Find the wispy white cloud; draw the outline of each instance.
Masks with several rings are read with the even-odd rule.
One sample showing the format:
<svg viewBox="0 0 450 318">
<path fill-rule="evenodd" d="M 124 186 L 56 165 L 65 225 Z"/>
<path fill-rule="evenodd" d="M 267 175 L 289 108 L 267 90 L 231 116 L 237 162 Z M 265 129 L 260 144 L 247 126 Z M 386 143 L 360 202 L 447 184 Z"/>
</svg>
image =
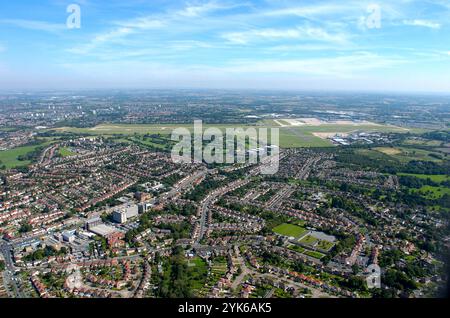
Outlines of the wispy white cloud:
<svg viewBox="0 0 450 318">
<path fill-rule="evenodd" d="M 301 27 L 286 29 L 256 29 L 248 31 L 226 33 L 221 36 L 230 43 L 237 44 L 249 44 L 247 43 L 263 40 L 284 40 L 289 39 L 304 40 L 337 43 L 348 43 L 348 35 L 341 33 L 332 34 L 322 28 L 314 27 L 305 27 Z"/>
<path fill-rule="evenodd" d="M 125 37 L 130 34 L 135 33 L 135 29 L 128 27 L 119 27 L 107 32 L 96 35 L 91 39 L 89 43 L 82 45 L 74 47 L 68 50 L 70 53 L 81 54 L 87 54 L 92 50 L 105 43 L 113 42 Z"/>
<path fill-rule="evenodd" d="M 10 25 L 21 28 L 26 29 L 38 31 L 43 31 L 47 32 L 54 33 L 60 32 L 66 29 L 66 25 L 62 23 L 61 24 L 51 23 L 44 21 L 29 20 L 19 19 L 0 19 L 0 24 Z"/>
<path fill-rule="evenodd" d="M 102 45 L 107 45 L 122 40 L 128 36 L 145 32 L 145 31 L 163 29 L 172 31 L 176 29 L 182 30 L 186 28 L 193 19 L 197 19 L 209 13 L 221 10 L 225 10 L 243 6 L 247 4 L 225 4 L 214 1 L 210 1 L 197 5 L 190 4 L 179 10 L 168 11 L 163 14 L 154 14 L 147 16 L 121 21 L 113 21 L 112 26 L 109 30 L 96 34 L 88 43 L 69 49 L 71 53 L 86 54 Z M 196 45 L 190 44 L 191 47 L 200 47 L 198 40 Z M 184 48 L 188 47 L 185 43 Z"/>
<path fill-rule="evenodd" d="M 312 58 L 285 60 L 265 60 L 253 61 L 249 60 L 243 61 L 239 61 L 228 67 L 224 70 L 240 73 L 268 73 L 277 74 L 281 73 L 294 74 L 324 75 L 328 76 L 331 75 L 337 77 L 350 77 L 363 74 L 370 71 L 377 70 L 384 70 L 408 62 L 400 57 L 388 57 L 366 52 L 357 52 L 351 55 L 321 58 Z"/>
<path fill-rule="evenodd" d="M 46 65 L 60 67 L 62 62 L 72 66 L 74 74 L 80 74 L 80 78 L 93 78 L 106 82 L 117 83 L 130 79 L 130 84 L 157 82 L 159 78 L 165 78 L 166 82 L 175 81 L 190 83 L 190 79 L 203 79 L 205 83 L 223 76 L 235 85 L 240 85 L 238 78 L 246 78 L 246 84 L 265 78 L 269 81 L 275 77 L 295 79 L 299 77 L 328 79 L 356 76 L 369 76 L 379 71 L 380 79 L 386 74 L 409 77 L 428 67 L 437 67 L 437 74 L 450 56 L 444 38 L 449 15 L 444 12 L 444 6 L 448 0 L 401 0 L 394 2 L 390 0 L 325 0 L 316 2 L 292 0 L 265 0 L 242 3 L 237 0 L 182 0 L 175 2 L 157 1 L 154 7 L 141 0 L 128 2 L 114 1 L 110 16 L 99 17 L 100 11 L 91 10 L 88 21 L 83 14 L 83 29 L 70 32 L 61 32 L 65 29 L 64 20 L 60 24 L 16 19 L 0 20 L 0 27 L 7 25 L 61 35 L 55 43 L 51 37 L 46 44 L 55 44 Z M 366 23 L 371 16 L 367 6 L 372 3 L 378 3 L 381 9 L 381 29 L 370 29 Z M 42 47 L 42 42 L 34 42 L 36 32 L 30 32 L 27 44 Z M 422 28 L 429 28 L 436 37 L 423 37 Z M 2 40 L 10 46 L 15 44 L 2 34 Z M 365 27 L 358 28 L 358 22 Z"/>
<path fill-rule="evenodd" d="M 339 45 L 341 46 L 330 44 L 323 44 L 317 43 L 319 44 L 303 44 L 281 45 L 277 45 L 266 48 L 267 51 L 278 52 L 294 53 L 305 52 L 320 51 L 324 52 L 324 51 L 328 52 L 341 51 L 358 50 L 358 47 L 352 44 L 348 45 Z"/>
<path fill-rule="evenodd" d="M 153 17 L 139 17 L 137 18 L 128 20 L 120 21 L 114 21 L 113 23 L 114 27 L 106 31 L 97 34 L 92 37 L 89 42 L 72 48 L 67 51 L 77 54 L 86 54 L 97 48 L 102 45 L 114 43 L 125 38 L 130 35 L 145 31 L 159 29 L 165 26 L 165 23 Z"/>
<path fill-rule="evenodd" d="M 195 48 L 200 48 L 205 49 L 216 48 L 218 47 L 214 45 L 206 42 L 201 41 L 189 40 L 180 40 L 178 41 L 171 41 L 168 46 L 172 49 L 175 50 L 187 50 Z"/>
<path fill-rule="evenodd" d="M 130 20 L 124 21 L 117 21 L 113 23 L 119 26 L 123 27 L 141 30 L 147 30 L 160 28 L 166 25 L 165 24 L 164 22 L 153 17 L 141 17 Z"/>
<path fill-rule="evenodd" d="M 255 30 L 238 32 L 232 32 L 223 34 L 222 37 L 229 42 L 235 44 L 245 44 L 259 40 L 276 39 L 298 39 L 300 36 L 300 31 L 297 29 L 286 29 L 282 30 L 274 29 L 263 29 L 259 30 Z"/>
<path fill-rule="evenodd" d="M 186 17 L 198 17 L 203 15 L 209 13 L 216 11 L 226 10 L 249 5 L 245 3 L 240 4 L 236 3 L 231 4 L 221 3 L 217 1 L 209 1 L 211 2 L 206 2 L 198 5 L 194 4 L 188 5 L 183 9 L 176 12 L 176 15 Z"/>
<path fill-rule="evenodd" d="M 287 7 L 279 9 L 273 10 L 268 10 L 263 12 L 262 15 L 267 16 L 296 16 L 308 18 L 332 14 L 336 14 L 346 12 L 356 11 L 360 11 L 360 5 L 357 6 L 346 3 L 339 3 L 341 4 L 333 3 L 328 4 L 321 4 L 302 6 Z"/>
<path fill-rule="evenodd" d="M 416 26 L 429 28 L 434 29 L 439 29 L 441 26 L 441 24 L 436 22 L 425 20 L 416 19 L 414 20 L 404 20 L 403 23 L 405 25 L 412 26 Z"/>
</svg>

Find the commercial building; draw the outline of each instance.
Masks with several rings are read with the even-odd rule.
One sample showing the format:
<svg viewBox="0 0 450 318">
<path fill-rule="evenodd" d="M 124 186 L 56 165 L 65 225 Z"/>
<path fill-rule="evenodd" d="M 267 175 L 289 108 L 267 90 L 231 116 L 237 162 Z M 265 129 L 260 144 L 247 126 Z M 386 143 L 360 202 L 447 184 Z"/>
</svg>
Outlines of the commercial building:
<svg viewBox="0 0 450 318">
<path fill-rule="evenodd" d="M 90 219 L 87 221 L 85 226 L 87 230 L 91 230 L 91 228 L 92 228 L 103 223 L 100 217 L 97 217 Z"/>
<path fill-rule="evenodd" d="M 139 209 L 138 205 L 134 204 L 128 205 L 128 204 L 118 208 L 117 210 L 113 212 L 112 216 L 114 221 L 121 224 L 125 223 L 130 219 L 135 217 L 139 215 Z"/>
<path fill-rule="evenodd" d="M 113 215 L 113 220 L 118 223 L 122 224 L 127 222 L 128 218 L 127 217 L 127 213 L 124 211 L 114 211 L 112 217 Z"/>
<path fill-rule="evenodd" d="M 68 242 L 70 243 L 74 242 L 75 238 L 76 238 L 75 233 L 75 231 L 67 231 L 62 233 L 62 237 L 64 242 Z"/>
<path fill-rule="evenodd" d="M 91 231 L 91 232 L 103 237 L 107 237 L 112 234 L 118 231 L 115 228 L 108 226 L 104 224 L 100 224 L 98 225 L 93 227 L 88 230 Z"/>
</svg>

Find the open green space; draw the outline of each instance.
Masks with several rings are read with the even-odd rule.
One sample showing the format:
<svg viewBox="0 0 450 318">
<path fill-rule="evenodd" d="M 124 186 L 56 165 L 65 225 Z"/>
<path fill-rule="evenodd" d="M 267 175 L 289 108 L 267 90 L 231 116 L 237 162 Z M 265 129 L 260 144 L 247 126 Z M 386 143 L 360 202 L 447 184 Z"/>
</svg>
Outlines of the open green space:
<svg viewBox="0 0 450 318">
<path fill-rule="evenodd" d="M 288 245 L 288 249 L 292 250 L 299 253 L 304 253 L 306 249 L 300 246 L 293 244 L 289 246 Z"/>
<path fill-rule="evenodd" d="M 298 220 L 292 221 L 292 224 L 299 225 L 297 226 L 305 227 L 306 225 L 306 221 L 297 219 Z"/>
<path fill-rule="evenodd" d="M 72 156 L 77 155 L 77 153 L 72 151 L 69 148 L 65 147 L 61 147 L 63 148 L 59 148 L 59 154 L 63 157 L 68 157 Z"/>
<path fill-rule="evenodd" d="M 280 146 L 284 148 L 290 148 L 313 147 L 329 147 L 334 145 L 331 142 L 331 141 L 314 136 L 311 132 L 303 131 L 297 128 L 280 128 Z"/>
<path fill-rule="evenodd" d="M 434 182 L 439 183 L 449 180 L 450 180 L 450 176 L 448 175 L 434 175 L 418 174 L 402 173 L 398 173 L 399 176 L 410 176 L 422 179 L 429 179 Z"/>
<path fill-rule="evenodd" d="M 412 161 L 423 161 L 442 162 L 441 158 L 443 154 L 435 151 L 431 151 L 417 148 L 403 147 L 377 147 L 372 149 L 358 149 L 356 152 L 359 154 L 367 156 L 374 159 L 380 159 L 391 158 L 400 162 L 405 163 Z"/>
<path fill-rule="evenodd" d="M 450 195 L 450 188 L 444 187 L 438 187 L 426 185 L 420 188 L 420 189 L 414 191 L 419 193 L 429 199 L 438 199 L 445 195 L 446 194 Z"/>
<path fill-rule="evenodd" d="M 142 139 L 133 137 L 131 140 L 138 143 L 149 146 L 162 149 L 164 148 L 164 145 L 158 144 L 149 140 L 144 138 Z"/>
<path fill-rule="evenodd" d="M 302 238 L 299 242 L 304 244 L 312 246 L 319 241 L 319 240 L 311 235 L 307 235 L 306 237 Z"/>
<path fill-rule="evenodd" d="M 431 146 L 439 146 L 444 143 L 445 142 L 443 142 L 439 140 L 418 139 L 409 139 L 405 141 L 404 140 L 404 144 L 410 145 L 414 145 Z"/>
<path fill-rule="evenodd" d="M 334 245 L 334 243 L 323 240 L 319 240 L 318 245 L 317 243 L 316 248 L 326 251 L 330 250 Z"/>
<path fill-rule="evenodd" d="M 24 161 L 19 160 L 19 157 L 22 156 L 26 155 L 34 151 L 39 147 L 43 145 L 44 144 L 38 144 L 40 145 L 25 146 L 3 151 L 0 151 L 0 166 L 4 165 L 7 169 L 14 168 L 20 166 L 25 166 L 31 163 L 29 160 L 22 160 Z"/>
<path fill-rule="evenodd" d="M 274 228 L 273 231 L 276 233 L 284 236 L 293 237 L 297 238 L 302 236 L 307 230 L 299 226 L 291 224 L 285 223 Z"/>
<path fill-rule="evenodd" d="M 280 146 L 284 148 L 311 147 L 328 147 L 333 145 L 329 140 L 315 136 L 314 133 L 347 133 L 355 131 L 380 132 L 407 132 L 412 130 L 386 125 L 354 124 L 356 125 L 332 124 L 297 126 L 282 127 L 272 120 L 264 120 L 254 125 L 244 124 L 203 124 L 203 129 L 212 128 L 217 128 L 224 132 L 228 128 L 278 128 L 280 133 Z M 171 135 L 173 130 L 177 128 L 185 128 L 193 132 L 193 124 L 102 124 L 95 127 L 87 128 L 81 128 L 67 127 L 56 129 L 60 131 L 96 135 L 117 135 L 122 134 L 126 135 L 141 134 L 156 134 Z"/>
<path fill-rule="evenodd" d="M 188 268 L 187 273 L 191 284 L 190 285 L 193 290 L 198 290 L 202 288 L 203 288 L 207 276 L 208 268 L 207 264 L 204 260 L 199 257 L 194 257 L 194 258 L 188 261 Z"/>
<path fill-rule="evenodd" d="M 403 162 L 407 162 L 413 160 L 418 160 L 429 161 L 439 162 L 443 161 L 435 156 L 441 156 L 438 152 L 421 149 L 415 148 L 398 147 L 402 151 L 401 154 L 400 154 L 393 156 L 399 159 L 399 160 Z"/>
<path fill-rule="evenodd" d="M 308 250 L 304 252 L 304 254 L 314 258 L 320 259 L 324 257 L 325 255 L 322 253 L 315 251 Z"/>
<path fill-rule="evenodd" d="M 212 266 L 211 269 L 211 273 L 220 277 L 225 275 L 228 269 L 226 260 L 222 261 L 224 262 L 216 261 L 214 261 Z"/>
</svg>

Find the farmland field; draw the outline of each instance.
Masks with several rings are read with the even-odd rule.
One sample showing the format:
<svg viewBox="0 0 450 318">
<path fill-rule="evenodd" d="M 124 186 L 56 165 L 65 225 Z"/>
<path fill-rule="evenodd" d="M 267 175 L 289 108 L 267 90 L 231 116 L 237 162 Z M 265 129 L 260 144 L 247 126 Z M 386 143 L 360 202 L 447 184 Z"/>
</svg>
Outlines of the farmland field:
<svg viewBox="0 0 450 318">
<path fill-rule="evenodd" d="M 441 162 L 442 160 L 432 156 L 435 155 L 440 155 L 436 152 L 430 151 L 422 149 L 412 148 L 401 147 L 399 148 L 402 152 L 403 153 L 393 156 L 403 162 L 407 162 L 413 160 L 419 160 L 428 161 Z"/>
<path fill-rule="evenodd" d="M 397 148 L 385 147 L 378 147 L 374 149 L 385 154 L 390 155 L 397 155 L 402 153 L 402 151 L 401 150 Z"/>
<path fill-rule="evenodd" d="M 415 160 L 428 161 L 438 162 L 442 162 L 442 159 L 438 159 L 443 156 L 437 152 L 417 148 L 403 147 L 397 147 L 393 148 L 387 147 L 379 147 L 371 149 L 358 149 L 357 153 L 371 157 L 375 159 L 382 159 L 391 158 L 400 162 L 405 163 Z"/>
</svg>

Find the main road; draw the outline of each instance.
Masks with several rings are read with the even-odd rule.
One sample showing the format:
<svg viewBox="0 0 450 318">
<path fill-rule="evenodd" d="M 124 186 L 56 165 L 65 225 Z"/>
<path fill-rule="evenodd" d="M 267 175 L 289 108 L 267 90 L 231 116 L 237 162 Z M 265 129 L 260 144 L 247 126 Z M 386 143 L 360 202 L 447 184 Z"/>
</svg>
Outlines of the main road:
<svg viewBox="0 0 450 318">
<path fill-rule="evenodd" d="M 5 262 L 4 283 L 6 287 L 12 286 L 13 290 L 14 296 L 18 298 L 27 298 L 26 294 L 21 290 L 20 286 L 18 286 L 17 281 L 15 276 L 16 268 L 13 261 L 11 253 L 11 246 L 6 242 L 2 240 L 0 243 L 0 252 L 4 255 Z"/>
</svg>

